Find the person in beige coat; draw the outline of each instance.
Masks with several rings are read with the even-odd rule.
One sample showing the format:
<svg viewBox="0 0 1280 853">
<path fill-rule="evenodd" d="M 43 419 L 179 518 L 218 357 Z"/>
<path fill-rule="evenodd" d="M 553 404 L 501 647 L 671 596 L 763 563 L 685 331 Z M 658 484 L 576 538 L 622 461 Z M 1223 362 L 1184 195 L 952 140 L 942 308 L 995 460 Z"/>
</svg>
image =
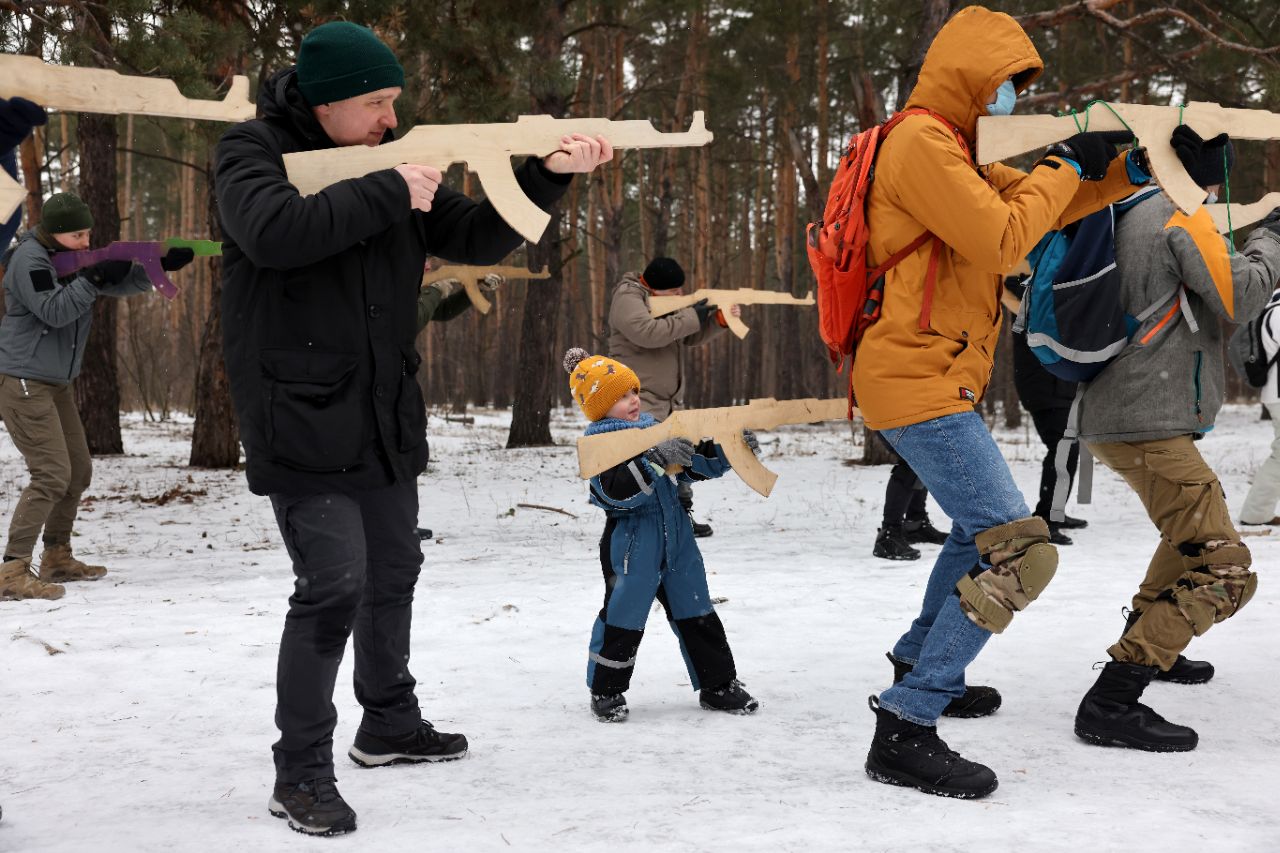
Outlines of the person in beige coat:
<svg viewBox="0 0 1280 853">
<path fill-rule="evenodd" d="M 640 378 L 642 411 L 662 422 L 680 405 L 683 388 L 682 347 L 704 344 L 723 332 L 725 325 L 723 314 L 705 301 L 658 318 L 650 316 L 649 296 L 681 295 L 685 281 L 684 271 L 676 260 L 658 256 L 652 260 L 642 273 L 629 272 L 624 275 L 614 291 L 609 317 L 608 355 L 632 368 Z M 680 488 L 680 502 L 692 517 L 692 489 L 686 484 Z M 711 526 L 693 521 L 695 536 L 706 537 L 713 533 Z M 729 313 L 738 317 L 741 308 L 732 305 Z"/>
</svg>

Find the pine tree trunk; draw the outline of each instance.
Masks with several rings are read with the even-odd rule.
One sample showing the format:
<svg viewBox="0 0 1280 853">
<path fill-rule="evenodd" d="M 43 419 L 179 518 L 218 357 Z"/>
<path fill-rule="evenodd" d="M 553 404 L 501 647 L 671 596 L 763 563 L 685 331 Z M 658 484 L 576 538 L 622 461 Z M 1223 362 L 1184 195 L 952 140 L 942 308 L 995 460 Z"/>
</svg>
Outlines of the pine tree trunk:
<svg viewBox="0 0 1280 853">
<path fill-rule="evenodd" d="M 201 341 L 197 372 L 195 403 L 195 419 L 189 465 L 196 467 L 217 468 L 234 468 L 239 462 L 240 452 L 238 431 L 223 354 L 221 304 L 222 282 L 222 258 L 213 256 L 209 261 L 209 309 Z M 221 240 L 222 234 L 217 213 L 213 181 L 213 168 L 209 163 L 208 223 L 211 239 Z"/>
<path fill-rule="evenodd" d="M 123 453 L 120 425 L 120 394 L 117 367 L 117 301 L 113 298 L 99 298 L 93 307 L 91 331 L 85 346 L 81 373 L 75 384 L 75 397 L 85 429 L 89 450 L 94 455 Z M 95 248 L 119 239 L 120 221 L 117 205 L 116 117 L 111 115 L 81 114 L 78 121 L 81 162 L 80 195 L 91 211 L 94 221 L 92 236 Z"/>
</svg>

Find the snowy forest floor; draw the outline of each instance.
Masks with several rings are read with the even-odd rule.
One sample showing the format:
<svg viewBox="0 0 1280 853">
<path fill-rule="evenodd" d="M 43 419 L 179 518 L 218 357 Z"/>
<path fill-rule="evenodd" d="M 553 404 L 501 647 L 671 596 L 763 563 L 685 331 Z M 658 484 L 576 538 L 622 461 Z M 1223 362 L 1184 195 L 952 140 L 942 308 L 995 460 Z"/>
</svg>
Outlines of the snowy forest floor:
<svg viewBox="0 0 1280 853">
<path fill-rule="evenodd" d="M 1098 470 L 1094 505 L 1071 510 L 1088 520 L 1045 596 L 990 643 L 970 671 L 970 681 L 999 686 L 1005 705 L 989 719 L 943 721 L 939 732 L 955 749 L 996 769 L 1001 787 L 988 799 L 963 803 L 873 783 L 862 769 L 874 722 L 865 697 L 886 687 L 892 673 L 884 655 L 915 614 L 937 546 L 925 546 L 922 561 L 899 564 L 870 557 L 888 470 L 844 464 L 860 453 L 841 424 L 791 428 L 762 435 L 765 464 L 781 475 L 771 499 L 763 500 L 733 476 L 697 487 L 696 513 L 716 530 L 701 546 L 742 678 L 763 707 L 753 718 L 701 711 L 659 608 L 651 617 L 623 726 L 593 720 L 583 679 L 588 635 L 602 595 L 597 552 L 603 516 L 587 504 L 571 446 L 582 426 L 575 412 L 556 413 L 556 448 L 505 451 L 507 413 L 479 412 L 471 426 L 430 418 L 433 464 L 420 481 L 421 525 L 434 529 L 418 589 L 412 667 L 426 718 L 470 737 L 470 758 L 449 764 L 362 770 L 344 757 L 360 715 L 351 691 L 349 655 L 334 696 L 340 715 L 335 741 L 340 789 L 359 814 L 359 832 L 340 839 L 305 839 L 269 815 L 275 660 L 292 574 L 266 499 L 249 494 L 241 472 L 188 470 L 190 423 L 126 421 L 124 456 L 99 458 L 73 545 L 79 555 L 111 567 L 103 582 L 71 585 L 61 602 L 0 602 L 0 851 L 453 850 L 882 851 L 1273 851 L 1280 848 L 1280 738 L 1277 705 L 1280 584 L 1270 576 L 1280 554 L 1280 532 L 1248 537 L 1261 578 L 1259 593 L 1242 615 L 1195 641 L 1189 652 L 1217 664 L 1217 678 L 1205 686 L 1152 685 L 1145 699 L 1169 719 L 1198 728 L 1201 745 L 1189 754 L 1153 754 L 1085 745 L 1071 733 L 1075 707 L 1114 637 L 1157 538 L 1136 499 L 1111 472 Z M 1229 407 L 1201 449 L 1222 478 L 1234 512 L 1273 437 L 1254 407 Z M 1037 490 L 1041 449 L 1030 428 L 997 434 L 1025 496 Z M 0 514 L 6 524 L 27 474 L 6 433 L 0 432 Z M 562 508 L 575 517 L 519 504 Z"/>
</svg>

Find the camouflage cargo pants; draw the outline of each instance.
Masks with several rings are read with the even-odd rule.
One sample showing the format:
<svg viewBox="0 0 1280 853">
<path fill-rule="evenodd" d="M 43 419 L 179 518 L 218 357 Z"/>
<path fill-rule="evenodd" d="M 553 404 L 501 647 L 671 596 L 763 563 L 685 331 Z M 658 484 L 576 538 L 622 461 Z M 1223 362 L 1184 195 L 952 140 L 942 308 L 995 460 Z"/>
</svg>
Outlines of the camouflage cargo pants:
<svg viewBox="0 0 1280 853">
<path fill-rule="evenodd" d="M 1089 443 L 1089 449 L 1097 459 L 1125 479 L 1138 496 L 1162 536 L 1131 605 L 1143 614 L 1108 652 L 1114 660 L 1168 669 L 1193 638 L 1205 632 L 1211 625 L 1234 614 L 1253 594 L 1257 578 L 1249 569 L 1251 557 L 1233 525 L 1220 482 L 1188 435 L 1173 438 L 1138 442 Z"/>
</svg>

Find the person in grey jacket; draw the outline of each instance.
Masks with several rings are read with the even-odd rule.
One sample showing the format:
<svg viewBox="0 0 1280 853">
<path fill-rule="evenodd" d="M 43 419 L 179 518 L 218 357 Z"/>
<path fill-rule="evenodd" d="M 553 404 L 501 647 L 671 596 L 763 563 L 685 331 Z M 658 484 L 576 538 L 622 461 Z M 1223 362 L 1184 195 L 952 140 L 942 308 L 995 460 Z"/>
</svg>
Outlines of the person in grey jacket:
<svg viewBox="0 0 1280 853">
<path fill-rule="evenodd" d="M 6 314 L 0 322 L 0 411 L 11 439 L 26 461 L 31 479 L 15 507 L 0 573 L 0 599 L 60 598 L 64 591 L 59 582 L 95 580 L 106 574 L 105 567 L 84 564 L 71 554 L 70 539 L 80 497 L 91 480 L 91 463 L 84 431 L 75 403 L 71 384 L 80 371 L 94 304 L 99 295 L 126 296 L 152 289 L 144 269 L 129 261 L 106 261 L 84 269 L 70 277 L 59 279 L 51 259 L 55 252 L 87 249 L 93 221 L 89 208 L 73 193 L 56 193 L 44 203 L 42 221 L 3 256 Z M 167 270 L 177 269 L 192 261 L 191 249 L 174 249 L 161 262 Z M 43 529 L 44 544 L 37 578 L 31 571 L 33 549 Z"/>
<path fill-rule="evenodd" d="M 723 316 L 705 300 L 656 319 L 650 315 L 649 296 L 674 296 L 683 293 L 685 274 L 678 262 L 668 257 L 657 257 L 650 262 L 642 273 L 630 272 L 624 274 L 613 294 L 609 315 L 608 356 L 629 365 L 640 376 L 642 412 L 662 421 L 674 412 L 683 390 L 683 347 L 707 343 L 727 328 Z M 681 504 L 690 515 L 695 537 L 712 536 L 711 526 L 692 520 L 692 490 L 687 483 L 681 485 L 679 496 Z M 740 305 L 730 307 L 730 314 L 740 316 Z"/>
<path fill-rule="evenodd" d="M 1137 492 L 1161 537 L 1136 596 L 1122 637 L 1107 650 L 1111 659 L 1082 700 L 1075 719 L 1075 733 L 1087 742 L 1152 751 L 1187 751 L 1196 747 L 1199 738 L 1192 728 L 1171 723 L 1138 700 L 1156 673 L 1189 664 L 1181 654 L 1193 637 L 1235 614 L 1253 595 L 1257 584 L 1249 551 L 1234 527 L 1221 485 L 1193 442 L 1211 429 L 1224 398 L 1224 349 L 1219 320 L 1243 323 L 1260 313 L 1280 279 L 1280 208 L 1270 214 L 1237 252 L 1218 234 L 1206 210 L 1185 216 L 1162 194 L 1152 194 L 1116 220 L 1115 249 L 1123 308 L 1132 317 L 1159 306 L 1135 331 L 1128 347 L 1085 388 L 1079 406 L 1079 433 L 1095 457 L 1118 474 Z M 1192 178 L 1210 193 L 1225 180 L 1232 156 L 1226 134 L 1204 141 L 1184 124 L 1174 131 L 1172 143 Z M 1187 680 L 1208 681 L 1213 667 L 1201 661 Z"/>
</svg>

